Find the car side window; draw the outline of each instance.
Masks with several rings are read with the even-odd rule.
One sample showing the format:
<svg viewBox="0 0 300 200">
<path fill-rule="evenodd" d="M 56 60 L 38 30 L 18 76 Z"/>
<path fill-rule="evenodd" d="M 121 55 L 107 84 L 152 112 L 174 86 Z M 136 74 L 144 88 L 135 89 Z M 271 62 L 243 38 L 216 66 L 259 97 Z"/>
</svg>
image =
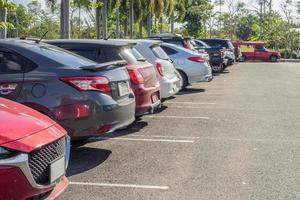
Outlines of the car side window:
<svg viewBox="0 0 300 200">
<path fill-rule="evenodd" d="M 169 55 L 173 55 L 179 53 L 177 51 L 171 48 L 165 46 L 161 46 L 164 51 Z"/>
<path fill-rule="evenodd" d="M 267 50 L 263 47 L 256 47 L 256 51 L 259 52 L 265 52 Z"/>
<path fill-rule="evenodd" d="M 26 61 L 24 58 L 17 54 L 12 52 L 0 50 L 0 74 L 11 74 L 24 73 L 24 66 L 26 65 Z"/>
</svg>

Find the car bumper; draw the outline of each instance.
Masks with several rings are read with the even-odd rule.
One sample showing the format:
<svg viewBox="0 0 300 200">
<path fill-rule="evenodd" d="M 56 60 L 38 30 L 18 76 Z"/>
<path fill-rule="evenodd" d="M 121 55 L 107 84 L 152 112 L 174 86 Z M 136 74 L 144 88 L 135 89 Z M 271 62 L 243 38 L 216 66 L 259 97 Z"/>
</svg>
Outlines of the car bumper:
<svg viewBox="0 0 300 200">
<path fill-rule="evenodd" d="M 136 101 L 136 111 L 135 115 L 138 116 L 140 116 L 149 113 L 153 113 L 155 109 L 159 107 L 161 104 L 160 90 L 160 86 L 158 82 L 157 81 L 157 85 L 153 87 L 146 87 L 143 85 L 135 85 L 133 86 L 133 90 L 135 95 Z"/>
<path fill-rule="evenodd" d="M 89 105 L 90 112 L 89 116 L 82 118 L 76 119 L 62 120 L 58 122 L 68 131 L 70 136 L 73 140 L 91 137 L 94 136 L 98 136 L 102 134 L 112 132 L 116 130 L 124 128 L 134 122 L 135 118 L 135 99 L 133 94 L 130 94 L 132 97 L 121 100 L 116 101 L 111 99 L 107 101 L 102 99 L 96 100 L 96 99 L 87 104 Z"/>
<path fill-rule="evenodd" d="M 33 197 L 41 197 L 49 199 L 54 199 L 58 197 L 67 187 L 69 183 L 68 179 L 63 175 L 55 181 L 42 185 L 38 184 L 35 180 L 36 180 L 33 175 L 33 171 L 36 171 L 36 168 L 31 166 L 36 166 L 36 164 L 32 165 L 30 163 L 30 154 L 24 153 L 20 153 L 13 157 L 5 159 L 0 160 L 0 199 L 25 199 Z M 66 143 L 62 143 L 66 145 L 66 152 L 59 157 L 65 160 L 64 166 L 67 168 L 69 156 L 69 140 L 70 139 L 66 138 Z M 49 152 L 48 150 L 41 152 L 35 153 L 37 150 L 32 152 L 35 154 L 40 154 L 48 158 L 50 157 L 44 152 Z M 45 146 L 45 147 L 42 146 L 38 151 L 42 150 L 44 148 L 52 148 L 51 152 L 54 151 L 53 146 L 49 147 Z M 45 166 L 45 161 L 39 160 L 40 164 Z M 50 175 L 48 175 L 49 181 L 50 179 Z M 63 140 L 64 138 L 59 139 Z"/>
<path fill-rule="evenodd" d="M 160 81 L 161 94 L 161 98 L 168 98 L 174 95 L 179 92 L 180 88 L 180 79 L 177 77 L 175 77 L 171 79 L 169 79 L 165 77 L 163 77 Z"/>
</svg>

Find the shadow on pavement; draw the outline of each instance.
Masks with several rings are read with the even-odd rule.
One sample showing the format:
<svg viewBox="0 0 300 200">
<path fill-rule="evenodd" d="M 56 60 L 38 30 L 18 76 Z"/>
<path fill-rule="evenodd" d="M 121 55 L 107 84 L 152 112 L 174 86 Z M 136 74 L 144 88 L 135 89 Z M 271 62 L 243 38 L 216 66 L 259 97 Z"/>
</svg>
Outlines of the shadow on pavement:
<svg viewBox="0 0 300 200">
<path fill-rule="evenodd" d="M 67 172 L 68 177 L 82 173 L 92 169 L 98 166 L 108 159 L 109 156 L 112 152 L 109 150 L 87 147 L 83 147 L 79 148 L 71 148 L 71 154 L 69 165 Z"/>
<path fill-rule="evenodd" d="M 213 73 L 213 76 L 219 76 L 224 74 L 228 74 L 231 73 L 227 70 L 226 70 L 222 72 L 217 72 L 219 73 L 215 72 L 217 73 Z"/>
<path fill-rule="evenodd" d="M 189 94 L 200 93 L 205 92 L 205 89 L 197 88 L 187 88 L 183 90 L 182 90 L 178 93 L 175 95 L 184 95 Z"/>
</svg>

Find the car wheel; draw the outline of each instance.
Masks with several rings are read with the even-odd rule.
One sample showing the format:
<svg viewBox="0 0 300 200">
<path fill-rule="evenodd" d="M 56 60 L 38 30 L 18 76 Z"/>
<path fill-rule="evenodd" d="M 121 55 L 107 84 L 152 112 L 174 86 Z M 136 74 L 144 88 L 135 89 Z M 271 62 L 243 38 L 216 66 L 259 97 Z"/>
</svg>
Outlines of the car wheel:
<svg viewBox="0 0 300 200">
<path fill-rule="evenodd" d="M 241 62 L 245 62 L 246 61 L 246 57 L 243 55 L 241 56 L 239 61 Z"/>
<path fill-rule="evenodd" d="M 223 72 L 224 69 L 223 64 L 221 64 L 217 66 L 212 66 L 212 71 L 216 73 L 220 73 Z"/>
<path fill-rule="evenodd" d="M 188 79 L 184 72 L 180 71 L 179 72 L 181 79 L 181 89 L 185 89 L 188 85 Z"/>
<path fill-rule="evenodd" d="M 277 56 L 271 56 L 270 59 L 271 62 L 277 62 L 278 59 Z"/>
</svg>

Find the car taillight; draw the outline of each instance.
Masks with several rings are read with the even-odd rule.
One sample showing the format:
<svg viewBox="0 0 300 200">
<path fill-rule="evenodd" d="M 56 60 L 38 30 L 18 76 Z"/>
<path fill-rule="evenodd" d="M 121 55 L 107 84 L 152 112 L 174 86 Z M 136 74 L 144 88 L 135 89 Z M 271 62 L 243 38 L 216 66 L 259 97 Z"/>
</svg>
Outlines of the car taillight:
<svg viewBox="0 0 300 200">
<path fill-rule="evenodd" d="M 189 46 L 188 42 L 185 40 L 183 42 L 183 47 L 187 49 L 190 49 Z"/>
<path fill-rule="evenodd" d="M 90 109 L 89 105 L 88 105 L 76 103 L 68 105 L 63 105 L 55 108 L 54 110 L 54 114 L 57 120 L 77 119 L 80 118 L 88 117 L 90 114 Z"/>
<path fill-rule="evenodd" d="M 108 95 L 111 95 L 111 87 L 109 83 L 109 80 L 105 77 L 63 77 L 59 79 L 72 86 L 78 90 L 82 92 L 91 91 L 98 91 L 104 93 Z"/>
<path fill-rule="evenodd" d="M 223 49 L 221 52 L 221 56 L 223 59 L 225 55 Z"/>
<path fill-rule="evenodd" d="M 135 84 L 142 84 L 144 83 L 144 79 L 140 72 L 138 70 L 134 69 L 128 69 L 128 71 L 131 81 Z"/>
<path fill-rule="evenodd" d="M 160 63 L 156 63 L 156 67 L 158 72 L 161 76 L 164 76 L 163 65 Z"/>
<path fill-rule="evenodd" d="M 200 63 L 204 62 L 208 60 L 208 58 L 203 56 L 200 56 L 196 57 L 189 57 L 188 59 L 194 62 L 199 62 Z"/>
</svg>

